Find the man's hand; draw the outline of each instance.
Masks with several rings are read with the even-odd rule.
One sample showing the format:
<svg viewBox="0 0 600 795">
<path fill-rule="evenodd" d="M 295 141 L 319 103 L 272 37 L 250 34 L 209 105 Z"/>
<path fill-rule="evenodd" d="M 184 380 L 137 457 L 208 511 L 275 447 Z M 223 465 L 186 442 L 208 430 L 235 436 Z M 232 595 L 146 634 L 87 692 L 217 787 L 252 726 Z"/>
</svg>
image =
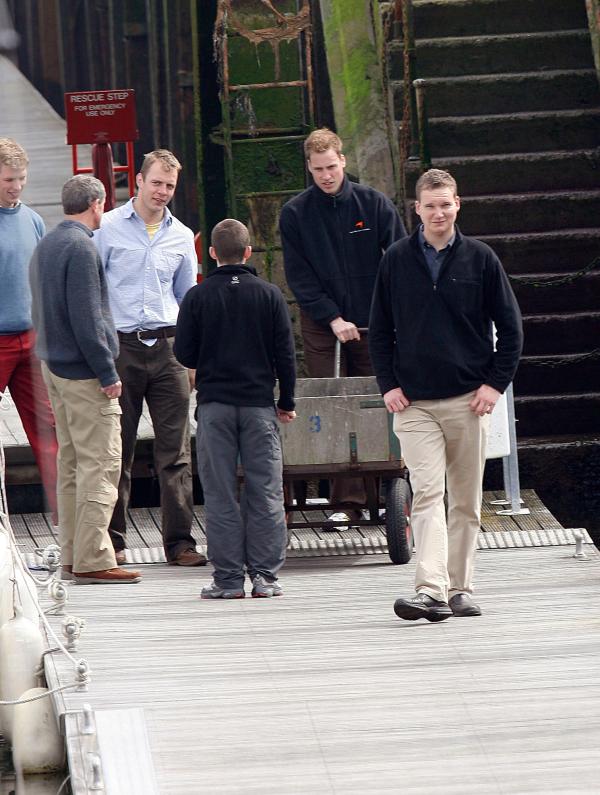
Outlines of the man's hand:
<svg viewBox="0 0 600 795">
<path fill-rule="evenodd" d="M 497 402 L 501 395 L 497 390 L 488 385 L 483 384 L 477 390 L 473 399 L 469 405 L 471 410 L 479 416 L 483 416 L 486 414 L 491 414 Z"/>
<path fill-rule="evenodd" d="M 101 390 L 108 398 L 113 399 L 121 397 L 122 387 L 122 382 L 119 380 L 113 384 L 100 388 Z"/>
<path fill-rule="evenodd" d="M 277 408 L 276 411 L 278 420 L 282 423 L 286 424 L 292 422 L 296 417 L 296 411 L 287 411 Z"/>
<path fill-rule="evenodd" d="M 346 321 L 343 318 L 339 317 L 330 322 L 330 327 L 338 340 L 342 343 L 345 343 L 352 340 L 360 340 L 361 338 L 360 334 L 356 325 L 350 322 Z"/>
<path fill-rule="evenodd" d="M 383 397 L 386 407 L 389 413 L 401 412 L 410 405 L 410 401 L 405 396 L 402 389 L 398 387 L 386 392 Z"/>
<path fill-rule="evenodd" d="M 194 369 L 188 369 L 188 375 L 190 388 L 190 392 L 192 392 L 195 388 L 196 370 Z"/>
</svg>

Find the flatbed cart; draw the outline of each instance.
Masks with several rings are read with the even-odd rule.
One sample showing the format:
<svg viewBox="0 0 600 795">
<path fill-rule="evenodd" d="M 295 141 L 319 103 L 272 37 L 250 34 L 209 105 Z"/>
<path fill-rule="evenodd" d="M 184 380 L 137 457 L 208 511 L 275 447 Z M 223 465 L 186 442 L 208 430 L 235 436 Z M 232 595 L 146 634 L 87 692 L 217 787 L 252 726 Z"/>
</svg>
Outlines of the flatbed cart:
<svg viewBox="0 0 600 795">
<path fill-rule="evenodd" d="M 380 510 L 385 509 L 385 528 L 390 559 L 397 564 L 407 563 L 411 559 L 413 542 L 410 523 L 411 493 L 398 441 L 392 429 L 392 415 L 387 412 L 374 377 L 300 378 L 296 389 L 296 406 L 297 418 L 294 422 L 280 426 L 283 446 L 283 470 L 289 530 L 314 527 L 329 528 L 345 525 L 355 527 L 381 525 Z M 346 522 L 326 520 L 294 521 L 293 512 L 315 511 L 316 506 L 306 502 L 306 480 L 354 477 L 364 478 L 366 490 L 366 505 L 357 506 L 369 515 L 361 520 Z M 326 508 L 333 511 L 344 511 L 344 506 L 329 503 Z M 381 501 L 379 480 L 384 482 L 385 500 Z"/>
</svg>

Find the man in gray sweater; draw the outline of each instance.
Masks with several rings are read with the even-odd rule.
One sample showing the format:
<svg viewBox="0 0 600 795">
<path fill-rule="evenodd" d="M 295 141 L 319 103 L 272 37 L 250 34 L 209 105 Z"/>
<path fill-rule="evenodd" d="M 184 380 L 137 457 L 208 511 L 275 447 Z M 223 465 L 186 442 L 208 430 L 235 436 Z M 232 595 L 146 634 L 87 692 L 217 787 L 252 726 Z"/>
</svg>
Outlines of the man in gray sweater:
<svg viewBox="0 0 600 795">
<path fill-rule="evenodd" d="M 38 243 L 30 264 L 33 321 L 37 334 L 36 352 L 42 361 L 42 371 L 55 415 L 59 449 L 57 490 L 63 577 L 82 583 L 128 583 L 140 581 L 139 573 L 118 568 L 108 530 L 109 521 L 116 501 L 121 462 L 120 409 L 118 399 L 122 388 L 113 362 L 118 354 L 117 336 L 110 312 L 102 263 L 92 240 L 92 232 L 100 226 L 106 193 L 101 182 L 93 177 L 80 174 L 68 180 L 63 187 L 61 198 L 66 219 Z"/>
</svg>

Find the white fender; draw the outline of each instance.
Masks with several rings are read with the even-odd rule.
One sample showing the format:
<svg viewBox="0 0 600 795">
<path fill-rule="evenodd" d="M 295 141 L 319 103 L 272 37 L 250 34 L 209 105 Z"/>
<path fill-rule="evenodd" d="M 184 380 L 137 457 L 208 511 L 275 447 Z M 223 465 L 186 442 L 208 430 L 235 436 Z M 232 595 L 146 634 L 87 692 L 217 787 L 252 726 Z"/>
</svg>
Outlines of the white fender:
<svg viewBox="0 0 600 795">
<path fill-rule="evenodd" d="M 13 616 L 12 587 L 11 581 L 13 568 L 12 557 L 8 537 L 5 532 L 0 532 L 0 627 Z"/>
<path fill-rule="evenodd" d="M 24 617 L 28 619 L 37 626 L 39 625 L 39 603 L 37 586 L 34 580 L 22 571 L 21 567 L 15 566 L 17 587 L 15 591 L 15 607 L 20 605 Z"/>
<path fill-rule="evenodd" d="M 50 696 L 15 706 L 12 734 L 12 753 L 14 769 L 25 775 L 58 771 L 64 769 L 65 750 L 54 713 Z M 21 699 L 48 693 L 48 688 L 33 688 L 21 694 Z"/>
<path fill-rule="evenodd" d="M 17 779 L 17 789 L 18 795 L 47 795 L 50 793 L 65 792 L 64 788 L 60 790 L 61 785 L 63 785 L 67 773 L 63 771 L 62 773 L 40 774 L 25 777 L 21 780 Z"/>
<path fill-rule="evenodd" d="M 9 542 L 6 536 L 0 532 L 0 627 L 15 615 L 15 605 L 21 606 L 23 615 L 37 625 L 39 620 L 39 604 L 36 584 L 31 578 L 24 574 L 19 566 L 15 567 Z"/>
<path fill-rule="evenodd" d="M 0 700 L 6 701 L 18 699 L 23 692 L 37 686 L 37 678 L 34 673 L 40 666 L 43 649 L 43 639 L 39 626 L 23 616 L 17 607 L 17 616 L 4 624 L 0 629 Z M 10 741 L 12 737 L 14 706 L 0 706 L 0 717 L 4 737 Z"/>
</svg>

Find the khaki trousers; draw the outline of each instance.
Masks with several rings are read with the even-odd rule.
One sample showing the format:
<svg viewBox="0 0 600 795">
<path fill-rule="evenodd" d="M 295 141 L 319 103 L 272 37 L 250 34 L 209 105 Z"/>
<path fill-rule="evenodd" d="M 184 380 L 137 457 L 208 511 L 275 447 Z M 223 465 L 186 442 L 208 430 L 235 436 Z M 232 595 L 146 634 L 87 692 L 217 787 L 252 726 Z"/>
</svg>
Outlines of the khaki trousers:
<svg viewBox="0 0 600 795">
<path fill-rule="evenodd" d="M 482 484 L 490 416 L 479 417 L 468 408 L 474 392 L 456 397 L 439 400 L 416 401 L 394 416 L 394 430 L 400 442 L 403 457 L 409 470 L 413 496 L 411 521 L 416 550 L 416 591 L 426 593 L 435 599 L 446 601 L 458 592 L 471 593 L 476 549 L 481 516 Z M 444 501 L 446 487 L 448 498 L 447 519 Z"/>
<path fill-rule="evenodd" d="M 101 390 L 98 379 L 73 380 L 61 378 L 51 373 L 46 364 L 42 362 L 42 372 L 55 416 L 58 445 L 57 497 L 59 520 L 59 536 L 63 565 L 73 565 L 73 571 L 80 573 L 107 569 L 116 567 L 115 553 L 107 530 L 116 499 L 121 465 L 120 407 L 117 399 L 109 399 Z"/>
</svg>

